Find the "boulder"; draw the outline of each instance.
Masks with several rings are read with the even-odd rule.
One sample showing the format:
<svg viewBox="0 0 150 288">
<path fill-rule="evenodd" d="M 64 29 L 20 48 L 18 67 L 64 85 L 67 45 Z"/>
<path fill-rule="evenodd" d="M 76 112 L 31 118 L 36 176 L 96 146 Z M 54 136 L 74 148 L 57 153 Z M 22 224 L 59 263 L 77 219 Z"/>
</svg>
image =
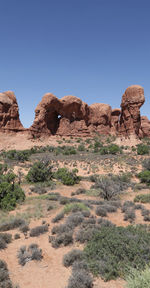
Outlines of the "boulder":
<svg viewBox="0 0 150 288">
<path fill-rule="evenodd" d="M 5 91 L 7 92 L 0 93 L 0 131 L 4 132 L 11 131 L 17 132 L 18 131 L 23 131 L 24 129 L 20 121 L 19 116 L 19 110 L 17 102 L 15 95 L 12 91 Z"/>
</svg>

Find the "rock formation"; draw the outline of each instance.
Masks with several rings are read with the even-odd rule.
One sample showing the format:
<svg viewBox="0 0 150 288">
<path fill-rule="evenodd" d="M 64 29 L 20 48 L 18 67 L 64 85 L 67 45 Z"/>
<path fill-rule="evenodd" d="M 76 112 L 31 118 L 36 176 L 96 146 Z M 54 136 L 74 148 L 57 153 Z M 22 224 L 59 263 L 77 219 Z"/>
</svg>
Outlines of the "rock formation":
<svg viewBox="0 0 150 288">
<path fill-rule="evenodd" d="M 117 108 L 115 109 L 113 109 L 111 113 L 111 134 L 116 135 L 118 134 L 119 124 L 120 122 L 120 118 L 121 110 Z"/>
<path fill-rule="evenodd" d="M 44 135 L 51 136 L 49 135 L 74 136 L 89 136 L 94 134 L 95 132 L 101 134 L 107 134 L 126 137 L 133 135 L 139 137 L 150 137 L 150 122 L 146 116 L 140 117 L 140 108 L 143 104 L 145 100 L 144 95 L 144 91 L 142 87 L 137 85 L 135 85 L 126 89 L 126 90 L 122 97 L 121 110 L 117 108 L 112 110 L 110 106 L 106 104 L 97 103 L 89 106 L 80 99 L 74 96 L 66 96 L 60 99 L 50 93 L 45 94 L 35 110 L 35 119 L 32 125 L 28 130 L 33 137 Z M 10 91 L 0 93 L 0 131 L 25 131 L 19 119 L 18 105 L 14 93 Z"/>
<path fill-rule="evenodd" d="M 5 91 L 7 92 L 0 93 L 0 131 L 13 131 L 18 132 L 16 131 L 21 131 L 24 129 L 20 121 L 19 116 L 19 111 L 17 101 L 15 96 L 13 92 L 11 91 Z"/>
<path fill-rule="evenodd" d="M 90 111 L 89 116 L 88 123 L 89 127 L 88 127 L 91 132 L 97 132 L 101 134 L 108 134 L 110 133 L 111 123 L 111 108 L 110 106 L 106 104 L 97 103 L 89 106 Z"/>
<path fill-rule="evenodd" d="M 132 135 L 139 136 L 139 132 L 141 127 L 141 125 L 140 108 L 143 104 L 145 101 L 144 93 L 144 89 L 141 86 L 135 85 L 128 87 L 122 97 L 121 108 L 121 113 L 119 129 L 119 135 L 127 137 L 130 135 Z"/>
<path fill-rule="evenodd" d="M 141 132 L 140 130 L 141 134 L 140 133 L 141 138 L 146 137 L 150 137 L 150 120 L 145 116 L 141 116 Z"/>
</svg>

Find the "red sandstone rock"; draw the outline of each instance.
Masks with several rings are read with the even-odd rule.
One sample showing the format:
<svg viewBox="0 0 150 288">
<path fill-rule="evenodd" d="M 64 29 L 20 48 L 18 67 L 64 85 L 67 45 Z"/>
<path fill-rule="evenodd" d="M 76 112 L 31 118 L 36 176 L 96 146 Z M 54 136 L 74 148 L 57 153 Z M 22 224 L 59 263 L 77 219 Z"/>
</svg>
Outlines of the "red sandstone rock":
<svg viewBox="0 0 150 288">
<path fill-rule="evenodd" d="M 134 85 L 132 86 L 127 88 L 123 96 L 122 97 L 121 110 L 120 125 L 119 130 L 119 134 L 122 136 L 128 136 L 133 134 L 134 135 L 138 136 L 141 125 L 140 111 L 140 107 L 142 106 L 145 101 L 144 93 L 144 89 L 140 86 L 138 85 Z"/>
<path fill-rule="evenodd" d="M 21 131 L 24 129 L 20 121 L 19 116 L 19 111 L 17 101 L 15 96 L 13 92 L 11 91 L 5 91 L 7 92 L 0 93 L 0 131 L 13 131 L 18 132 L 16 131 Z"/>
<path fill-rule="evenodd" d="M 58 112 L 60 108 L 60 102 L 53 94 L 49 93 L 48 93 L 44 95 L 41 101 L 37 106 L 35 110 L 35 119 L 33 124 L 30 128 L 32 135 L 39 136 L 42 134 L 45 134 L 52 135 L 56 134 L 59 124 L 59 120 L 58 116 L 59 114 Z"/>
<path fill-rule="evenodd" d="M 150 120 L 145 116 L 141 116 L 141 137 L 150 137 Z"/>
<path fill-rule="evenodd" d="M 116 108 L 117 109 L 113 109 L 111 113 L 111 134 L 116 135 L 118 133 L 119 123 L 121 111 L 120 109 Z"/>
<path fill-rule="evenodd" d="M 88 123 L 89 127 L 89 129 L 92 133 L 92 131 L 98 132 L 101 134 L 108 134 L 110 133 L 111 121 L 111 106 L 110 106 L 106 104 L 96 103 L 89 106 L 90 110 Z"/>
</svg>

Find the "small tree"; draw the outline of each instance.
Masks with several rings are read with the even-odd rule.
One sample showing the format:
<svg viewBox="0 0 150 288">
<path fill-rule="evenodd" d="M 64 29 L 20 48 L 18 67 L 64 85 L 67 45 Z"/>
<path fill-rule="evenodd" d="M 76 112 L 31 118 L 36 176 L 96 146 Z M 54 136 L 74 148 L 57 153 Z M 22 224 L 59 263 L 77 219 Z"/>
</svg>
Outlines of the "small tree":
<svg viewBox="0 0 150 288">
<path fill-rule="evenodd" d="M 28 182 L 42 182 L 47 181 L 52 179 L 52 170 L 51 172 L 52 167 L 50 165 L 49 167 L 49 162 L 47 161 L 38 161 L 37 163 L 36 161 L 30 169 L 26 177 Z"/>
</svg>

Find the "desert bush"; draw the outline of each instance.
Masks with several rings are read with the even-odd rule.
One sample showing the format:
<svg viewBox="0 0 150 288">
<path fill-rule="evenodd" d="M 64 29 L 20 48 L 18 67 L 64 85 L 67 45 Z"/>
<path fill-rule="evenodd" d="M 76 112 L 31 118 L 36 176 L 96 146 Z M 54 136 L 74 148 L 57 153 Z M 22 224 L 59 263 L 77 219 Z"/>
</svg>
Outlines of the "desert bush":
<svg viewBox="0 0 150 288">
<path fill-rule="evenodd" d="M 0 233 L 0 250 L 5 249 L 7 246 L 7 244 L 11 243 L 12 239 L 12 235 L 8 233 Z"/>
<path fill-rule="evenodd" d="M 14 238 L 15 240 L 20 239 L 20 234 L 16 233 L 14 236 Z"/>
<path fill-rule="evenodd" d="M 72 214 L 67 217 L 66 221 L 66 225 L 67 225 L 72 229 L 73 229 L 78 226 L 83 222 L 84 218 L 83 214 L 80 212 L 76 212 Z"/>
<path fill-rule="evenodd" d="M 25 233 L 27 233 L 30 229 L 28 225 L 29 224 L 24 224 L 19 227 L 20 232 Z"/>
<path fill-rule="evenodd" d="M 150 210 L 146 209 L 144 208 L 146 207 L 142 208 L 141 212 L 142 216 L 149 216 L 150 214 Z"/>
<path fill-rule="evenodd" d="M 34 183 L 38 182 L 42 182 L 47 181 L 52 179 L 52 175 L 53 175 L 51 170 L 52 168 L 49 164 L 49 162 L 47 161 L 38 161 L 33 164 L 33 165 L 30 169 L 26 177 L 26 178 L 28 182 L 34 182 Z"/>
<path fill-rule="evenodd" d="M 147 170 L 143 171 L 138 174 L 138 178 L 140 179 L 142 183 L 146 183 L 149 187 L 150 183 L 150 170 Z"/>
<path fill-rule="evenodd" d="M 97 222 L 100 226 L 111 227 L 116 225 L 114 224 L 110 221 L 106 219 L 102 218 L 98 218 L 97 221 Z"/>
<path fill-rule="evenodd" d="M 15 218 L 7 222 L 2 223 L 0 226 L 0 230 L 1 232 L 4 231 L 12 230 L 17 228 L 21 226 L 26 224 L 25 220 L 24 219 L 15 217 Z"/>
<path fill-rule="evenodd" d="M 126 267 L 132 267 L 140 269 L 143 269 L 150 260 L 150 248 L 149 244 L 150 238 L 150 233 L 142 226 L 129 226 L 127 227 L 101 227 L 100 231 L 94 235 L 92 239 L 88 242 L 84 250 L 84 256 L 88 264 L 91 271 L 96 275 L 100 274 L 101 277 L 107 281 L 108 280 L 113 279 L 120 276 L 123 277 L 126 272 Z"/>
<path fill-rule="evenodd" d="M 150 203 L 150 193 L 146 194 L 142 194 L 138 195 L 134 198 L 134 202 L 148 203 Z"/>
<path fill-rule="evenodd" d="M 96 214 L 97 216 L 106 217 L 107 215 L 107 209 L 105 207 L 101 206 L 97 206 L 96 209 Z"/>
<path fill-rule="evenodd" d="M 14 160 L 21 162 L 28 161 L 31 154 L 32 154 L 31 150 L 23 150 L 19 151 L 15 150 L 11 150 L 7 151 L 2 152 L 1 156 L 2 154 L 3 158 L 7 159 Z"/>
<path fill-rule="evenodd" d="M 124 202 L 122 206 L 121 211 L 124 213 L 130 209 L 132 208 L 133 210 L 135 207 L 135 206 L 134 202 L 128 200 Z"/>
<path fill-rule="evenodd" d="M 134 209 L 129 208 L 129 209 L 125 211 L 124 218 L 125 221 L 133 222 L 134 221 L 136 217 Z"/>
<path fill-rule="evenodd" d="M 59 234 L 55 237 L 52 239 L 51 243 L 53 248 L 59 248 L 61 246 L 67 246 L 73 243 L 73 232 L 71 231 L 67 232 L 65 232 L 61 234 Z"/>
<path fill-rule="evenodd" d="M 77 249 L 74 249 L 72 250 L 66 254 L 64 255 L 63 260 L 63 265 L 66 267 L 72 266 L 72 264 L 76 261 L 82 260 L 83 258 L 83 252 L 81 250 Z"/>
<path fill-rule="evenodd" d="M 61 212 L 55 216 L 52 220 L 53 223 L 57 223 L 58 222 L 64 218 L 64 212 Z"/>
<path fill-rule="evenodd" d="M 114 155 L 118 153 L 120 153 L 121 155 L 122 151 L 121 147 L 120 147 L 116 144 L 112 144 L 108 146 L 108 148 L 109 154 L 113 154 Z"/>
<path fill-rule="evenodd" d="M 73 270 L 72 274 L 69 279 L 67 288 L 92 288 L 93 286 L 93 282 L 92 278 L 88 272 L 86 270 L 82 269 L 78 270 L 80 269 L 77 269 Z"/>
<path fill-rule="evenodd" d="M 46 224 L 47 225 L 37 226 L 35 227 L 30 230 L 30 236 L 32 237 L 36 237 L 47 232 L 48 232 L 48 225 Z"/>
<path fill-rule="evenodd" d="M 118 176 L 119 177 L 109 176 L 102 176 L 104 177 L 99 177 L 97 178 L 95 184 L 90 188 L 99 189 L 100 191 L 100 196 L 104 198 L 106 200 L 110 200 L 114 198 L 114 199 L 120 195 L 122 191 L 123 191 L 128 187 L 128 183 L 127 183 L 124 181 Z"/>
<path fill-rule="evenodd" d="M 24 192 L 18 184 L 14 183 L 5 182 L 1 182 L 0 185 L 0 209 L 7 210 L 13 210 L 16 206 L 17 203 L 19 203 L 23 202 L 25 198 L 25 194 Z"/>
<path fill-rule="evenodd" d="M 85 194 L 86 193 L 86 189 L 82 188 L 78 188 L 76 191 L 71 193 L 72 196 L 76 195 Z"/>
<path fill-rule="evenodd" d="M 142 164 L 145 169 L 150 171 L 150 158 L 146 159 L 144 159 L 142 163 Z"/>
<path fill-rule="evenodd" d="M 76 172 L 74 170 L 70 171 L 66 168 L 59 168 L 55 174 L 54 175 L 55 178 L 61 181 L 64 185 L 68 185 L 71 186 L 80 182 L 80 177 L 76 175 Z"/>
<path fill-rule="evenodd" d="M 150 286 L 150 267 L 147 265 L 145 269 L 142 271 L 137 270 L 139 269 L 131 269 L 129 272 L 127 278 L 126 276 L 127 285 L 126 283 L 126 288 L 149 288 Z"/>
<path fill-rule="evenodd" d="M 83 145 L 85 144 L 80 144 L 78 147 L 78 151 L 82 151 L 81 152 L 86 150 L 85 146 Z"/>
<path fill-rule="evenodd" d="M 71 228 L 68 224 L 64 223 L 66 224 L 61 224 L 53 227 L 51 231 L 51 232 L 53 235 L 56 234 L 61 234 L 66 232 L 66 233 L 70 231 L 71 229 Z"/>
<path fill-rule="evenodd" d="M 6 262 L 0 259 L 0 287 L 3 288 L 13 288 L 13 285 L 9 277 L 9 273 L 8 268 Z"/>
<path fill-rule="evenodd" d="M 138 155 L 142 155 L 149 154 L 149 147 L 147 145 L 143 144 L 138 144 L 137 147 L 137 153 Z"/>
<path fill-rule="evenodd" d="M 18 256 L 19 264 L 23 266 L 28 262 L 34 260 L 40 261 L 43 258 L 42 253 L 42 249 L 39 249 L 38 245 L 36 244 L 31 244 L 28 248 L 25 246 L 21 246 L 19 250 L 18 251 L 17 258 Z"/>
<path fill-rule="evenodd" d="M 80 228 L 76 233 L 75 236 L 75 241 L 78 242 L 83 243 L 88 242 L 91 238 L 92 240 L 93 235 L 94 235 L 99 232 L 100 227 L 101 229 L 100 225 L 98 225 L 88 224 L 87 227 Z"/>
</svg>

